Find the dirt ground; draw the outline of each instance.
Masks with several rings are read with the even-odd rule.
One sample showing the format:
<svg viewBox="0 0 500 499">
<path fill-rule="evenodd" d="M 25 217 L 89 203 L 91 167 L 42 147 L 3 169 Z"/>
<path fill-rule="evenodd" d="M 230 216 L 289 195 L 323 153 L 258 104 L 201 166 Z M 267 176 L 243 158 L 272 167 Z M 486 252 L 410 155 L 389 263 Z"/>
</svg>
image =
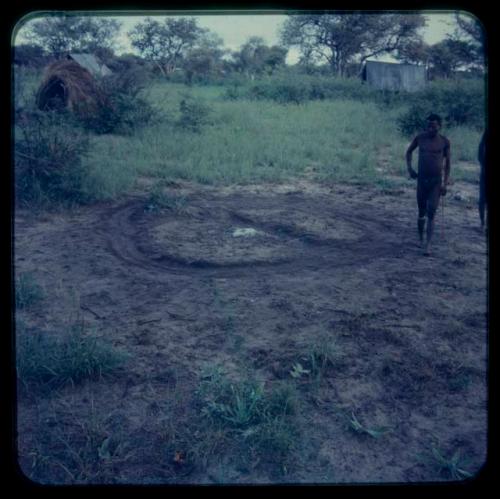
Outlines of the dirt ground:
<svg viewBox="0 0 500 499">
<path fill-rule="evenodd" d="M 325 335 L 336 340 L 342 356 L 314 393 L 298 381 L 304 398 L 300 457 L 285 476 L 276 477 L 259 467 L 244 471 L 226 462 L 223 480 L 236 483 L 360 483 L 441 481 L 447 478 L 438 468 L 417 458 L 436 444 L 447 457 L 458 451 L 467 460 L 463 467 L 474 475 L 485 462 L 487 449 L 487 247 L 485 235 L 479 230 L 475 184 L 455 183 L 438 212 L 433 254 L 426 258 L 417 244 L 414 184 L 383 190 L 365 186 L 320 184 L 304 180 L 283 184 L 217 188 L 174 182 L 165 188 L 165 196 L 183 201 L 163 209 L 150 205 L 146 185 L 118 202 L 93 205 L 66 213 L 36 215 L 17 209 L 15 221 L 15 272 L 31 272 L 44 289 L 45 300 L 24 318 L 30 325 L 55 331 L 64 327 L 77 315 L 118 348 L 131 353 L 131 359 L 119 375 L 64 389 L 48 398 L 20 392 L 18 400 L 19 460 L 24 473 L 37 481 L 68 482 L 68 473 L 45 475 L 34 461 L 36 449 L 58 446 L 56 435 L 70 429 L 75 414 L 93 414 L 110 427 L 126 432 L 131 455 L 112 471 L 116 483 L 215 483 L 223 479 L 210 466 L 173 477 L 161 463 L 161 421 L 154 417 L 154 407 L 176 384 L 187 399 L 205 365 L 219 363 L 237 375 L 243 363 L 267 384 L 290 377 L 290 369 L 314 338 Z M 351 432 L 344 416 L 354 414 L 365 426 L 389 428 L 381 438 Z"/>
</svg>

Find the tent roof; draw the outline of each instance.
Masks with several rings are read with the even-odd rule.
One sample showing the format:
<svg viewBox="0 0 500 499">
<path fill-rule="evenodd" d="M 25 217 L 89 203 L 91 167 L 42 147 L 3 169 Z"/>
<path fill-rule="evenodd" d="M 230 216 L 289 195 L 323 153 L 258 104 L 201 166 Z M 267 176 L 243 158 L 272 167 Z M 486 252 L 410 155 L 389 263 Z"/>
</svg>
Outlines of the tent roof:
<svg viewBox="0 0 500 499">
<path fill-rule="evenodd" d="M 106 76 L 112 74 L 111 70 L 105 65 L 99 62 L 97 58 L 90 54 L 82 54 L 70 53 L 67 57 L 73 60 L 86 69 L 94 76 Z"/>
<path fill-rule="evenodd" d="M 366 66 L 370 66 L 375 67 L 375 66 L 384 67 L 412 67 L 412 68 L 416 67 L 420 68 L 424 66 L 420 66 L 413 64 L 404 63 L 392 62 L 385 62 L 379 61 L 367 60 L 365 63 Z"/>
</svg>

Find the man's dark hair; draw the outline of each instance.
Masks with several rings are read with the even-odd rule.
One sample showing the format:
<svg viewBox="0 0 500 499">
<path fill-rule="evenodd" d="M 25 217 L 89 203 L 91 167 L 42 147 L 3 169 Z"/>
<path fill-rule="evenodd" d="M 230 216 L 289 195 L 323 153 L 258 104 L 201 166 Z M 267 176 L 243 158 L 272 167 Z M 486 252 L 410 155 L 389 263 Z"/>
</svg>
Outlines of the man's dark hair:
<svg viewBox="0 0 500 499">
<path fill-rule="evenodd" d="M 438 115 L 433 113 L 428 116 L 427 116 L 426 120 L 429 121 L 436 121 L 441 127 L 442 122 L 441 117 Z"/>
</svg>

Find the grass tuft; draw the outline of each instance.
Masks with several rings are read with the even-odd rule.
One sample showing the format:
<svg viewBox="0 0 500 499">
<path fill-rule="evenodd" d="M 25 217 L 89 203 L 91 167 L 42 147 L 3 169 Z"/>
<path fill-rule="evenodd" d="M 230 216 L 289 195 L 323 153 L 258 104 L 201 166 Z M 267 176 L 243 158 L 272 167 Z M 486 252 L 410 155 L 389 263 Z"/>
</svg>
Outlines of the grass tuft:
<svg viewBox="0 0 500 499">
<path fill-rule="evenodd" d="M 220 366 L 211 366 L 202 379 L 198 391 L 201 412 L 211 432 L 225 432 L 231 439 L 233 450 L 238 449 L 247 459 L 251 456 L 259 462 L 270 462 L 282 466 L 293 449 L 297 432 L 294 417 L 297 413 L 298 403 L 295 388 L 289 384 L 282 384 L 269 388 L 249 375 L 239 381 L 231 380 Z"/>
<path fill-rule="evenodd" d="M 17 376 L 24 385 L 51 389 L 60 387 L 68 383 L 77 384 L 88 378 L 98 378 L 102 375 L 113 372 L 117 367 L 123 364 L 127 357 L 124 353 L 120 352 L 93 334 L 86 331 L 82 323 L 77 323 L 67 331 L 58 335 L 36 329 L 29 329 L 22 326 L 18 327 L 16 351 L 17 355 Z"/>
<path fill-rule="evenodd" d="M 15 298 L 16 308 L 23 309 L 29 308 L 43 299 L 44 293 L 41 287 L 36 280 L 32 273 L 27 272 L 20 274 L 15 286 Z"/>
</svg>

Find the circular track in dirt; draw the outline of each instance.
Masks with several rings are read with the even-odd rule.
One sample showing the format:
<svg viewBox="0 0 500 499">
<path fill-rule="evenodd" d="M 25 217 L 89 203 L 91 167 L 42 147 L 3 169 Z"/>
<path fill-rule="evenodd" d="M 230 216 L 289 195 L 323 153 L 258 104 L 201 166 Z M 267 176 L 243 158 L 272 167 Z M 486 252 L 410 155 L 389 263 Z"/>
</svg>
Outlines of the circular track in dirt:
<svg viewBox="0 0 500 499">
<path fill-rule="evenodd" d="M 273 269 L 279 272 L 292 272 L 298 268 L 312 270 L 327 266 L 349 265 L 376 254 L 378 227 L 376 215 L 370 222 L 354 218 L 344 211 L 320 198 L 301 197 L 290 203 L 274 197 L 257 199 L 253 196 L 239 196 L 207 199 L 191 199 L 188 209 L 180 211 L 170 209 L 148 211 L 145 199 L 135 199 L 115 208 L 104 225 L 106 238 L 113 253 L 127 264 L 155 274 L 156 279 L 160 278 L 158 271 L 182 274 L 193 272 L 226 276 L 242 276 L 259 268 Z"/>
</svg>

